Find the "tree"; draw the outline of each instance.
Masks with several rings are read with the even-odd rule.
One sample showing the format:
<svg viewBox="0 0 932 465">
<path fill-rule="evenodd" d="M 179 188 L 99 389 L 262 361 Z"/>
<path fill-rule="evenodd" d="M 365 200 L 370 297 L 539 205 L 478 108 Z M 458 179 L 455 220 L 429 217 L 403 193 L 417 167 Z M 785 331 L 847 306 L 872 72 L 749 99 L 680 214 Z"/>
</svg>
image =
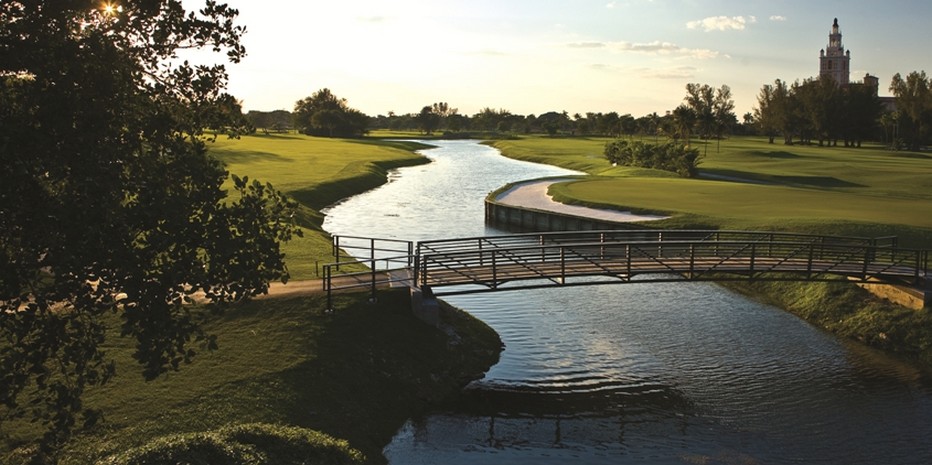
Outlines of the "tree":
<svg viewBox="0 0 932 465">
<path fill-rule="evenodd" d="M 330 137 L 359 137 L 366 133 L 369 118 L 357 110 L 349 107 L 346 100 L 335 96 L 328 88 L 324 88 L 305 98 L 296 102 L 294 112 L 295 125 L 299 130 L 308 135 Z"/>
<path fill-rule="evenodd" d="M 899 114 L 900 134 L 908 144 L 910 150 L 916 150 L 927 141 L 930 125 L 932 125 L 932 84 L 924 71 L 920 72 L 913 71 L 904 78 L 898 73 L 893 76 L 889 89 L 894 95 Z"/>
<path fill-rule="evenodd" d="M 715 115 L 714 111 L 715 97 L 715 91 L 711 86 L 692 83 L 687 84 L 687 95 L 684 99 L 695 117 L 695 124 L 699 131 L 700 138 L 709 139 L 715 126 Z"/>
<path fill-rule="evenodd" d="M 420 112 L 415 118 L 419 127 L 424 133 L 428 135 L 432 134 L 434 130 L 438 129 L 442 120 L 441 113 L 442 109 L 438 108 L 436 103 L 434 106 L 424 106 Z"/>
<path fill-rule="evenodd" d="M 227 76 L 222 65 L 196 65 L 175 59 L 179 50 L 204 47 L 224 52 L 234 63 L 246 54 L 239 40 L 245 29 L 234 24 L 238 11 L 208 0 L 198 12 L 186 13 L 181 0 L 143 0 L 123 3 L 121 9 L 93 9 L 98 4 L 82 0 L 63 0 L 54 2 L 6 1 L 0 4 L 0 324 L 0 423 L 13 418 L 32 418 L 47 430 L 37 453 L 39 461 L 54 462 L 56 448 L 74 428 L 97 418 L 80 403 L 85 387 L 107 383 L 113 374 L 113 365 L 102 350 L 110 314 L 119 314 L 122 335 L 136 339 L 135 357 L 149 380 L 192 359 L 197 349 L 214 345 L 199 323 L 199 312 L 186 305 L 198 291 L 220 307 L 267 291 L 269 279 L 288 279 L 279 245 L 297 231 L 290 218 L 294 205 L 270 186 L 233 176 L 235 195 L 228 199 L 222 186 L 228 176 L 221 163 L 208 156 L 203 129 L 211 127 L 236 131 L 244 126 L 232 112 L 234 99 L 223 91 Z"/>
<path fill-rule="evenodd" d="M 697 120 L 697 116 L 694 110 L 685 104 L 681 104 L 672 113 L 674 128 L 674 138 L 681 138 L 685 141 L 684 145 L 688 147 L 690 144 L 690 136 L 693 128 Z"/>
<path fill-rule="evenodd" d="M 713 101 L 712 108 L 715 135 L 717 140 L 718 148 L 720 148 L 720 141 L 729 130 L 737 124 L 737 119 L 734 113 L 734 102 L 732 98 L 730 89 L 727 85 L 723 85 L 716 90 L 715 97 Z"/>
</svg>

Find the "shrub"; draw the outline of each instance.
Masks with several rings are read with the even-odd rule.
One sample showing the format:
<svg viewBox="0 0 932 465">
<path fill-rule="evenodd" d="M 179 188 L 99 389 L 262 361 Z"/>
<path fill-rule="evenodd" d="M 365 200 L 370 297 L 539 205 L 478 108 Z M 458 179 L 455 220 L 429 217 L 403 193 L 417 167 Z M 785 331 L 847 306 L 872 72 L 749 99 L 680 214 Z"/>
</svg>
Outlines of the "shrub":
<svg viewBox="0 0 932 465">
<path fill-rule="evenodd" d="M 112 456 L 102 461 L 100 465 L 300 465 L 306 464 L 325 465 L 354 465 L 363 463 L 365 458 L 359 451 L 352 449 L 346 441 L 336 439 L 322 433 L 300 427 L 255 423 L 229 426 L 215 431 L 172 435 L 154 440 L 147 444 Z"/>
<path fill-rule="evenodd" d="M 604 154 L 609 161 L 617 165 L 657 169 L 675 172 L 681 176 L 691 178 L 698 176 L 698 165 L 701 158 L 698 150 L 694 149 L 672 142 L 660 144 L 650 144 L 638 141 L 617 140 L 606 144 Z"/>
</svg>

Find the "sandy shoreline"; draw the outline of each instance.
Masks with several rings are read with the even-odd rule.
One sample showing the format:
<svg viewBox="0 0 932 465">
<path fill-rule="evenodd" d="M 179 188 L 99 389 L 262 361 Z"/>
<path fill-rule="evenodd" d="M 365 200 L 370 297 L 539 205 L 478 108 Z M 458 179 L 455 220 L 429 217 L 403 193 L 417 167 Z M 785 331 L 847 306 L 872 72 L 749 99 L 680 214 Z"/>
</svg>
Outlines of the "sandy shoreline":
<svg viewBox="0 0 932 465">
<path fill-rule="evenodd" d="M 627 211 L 600 209 L 565 204 L 555 201 L 547 194 L 549 186 L 555 183 L 569 180 L 571 178 L 561 178 L 559 179 L 551 179 L 530 181 L 518 184 L 498 196 L 496 200 L 501 203 L 513 206 L 529 208 L 608 221 L 621 222 L 631 222 L 661 220 L 668 217 L 653 215 L 637 215 Z"/>
</svg>

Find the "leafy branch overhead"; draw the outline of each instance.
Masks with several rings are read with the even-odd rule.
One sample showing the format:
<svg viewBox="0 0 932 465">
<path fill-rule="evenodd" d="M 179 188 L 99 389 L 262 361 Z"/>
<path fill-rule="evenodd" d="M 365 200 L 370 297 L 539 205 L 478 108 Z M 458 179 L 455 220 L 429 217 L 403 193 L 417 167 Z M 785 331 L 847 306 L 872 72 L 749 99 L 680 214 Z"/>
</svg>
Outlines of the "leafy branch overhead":
<svg viewBox="0 0 932 465">
<path fill-rule="evenodd" d="M 245 128 L 238 102 L 224 91 L 227 78 L 223 65 L 201 65 L 178 59 L 185 50 L 207 48 L 236 63 L 246 54 L 240 41 L 245 29 L 234 24 L 238 12 L 224 4 L 207 0 L 197 12 L 188 12 L 180 0 L 138 0 L 115 7 L 79 0 L 48 2 L 22 0 L 0 3 L 0 342 L 0 428 L 12 418 L 37 420 L 47 431 L 39 455 L 53 461 L 55 447 L 75 427 L 98 418 L 84 409 L 80 398 L 87 387 L 108 382 L 114 370 L 103 349 L 109 313 L 122 317 L 122 333 L 136 340 L 136 356 L 146 377 L 153 378 L 192 359 L 196 348 L 210 348 L 214 341 L 202 331 L 197 313 L 186 305 L 197 292 L 222 305 L 266 292 L 269 281 L 288 279 L 280 244 L 299 231 L 292 222 L 293 204 L 271 186 L 234 177 L 236 195 L 229 199 L 223 187 L 228 175 L 222 164 L 207 155 L 205 128 L 222 129 L 234 134 Z"/>
</svg>

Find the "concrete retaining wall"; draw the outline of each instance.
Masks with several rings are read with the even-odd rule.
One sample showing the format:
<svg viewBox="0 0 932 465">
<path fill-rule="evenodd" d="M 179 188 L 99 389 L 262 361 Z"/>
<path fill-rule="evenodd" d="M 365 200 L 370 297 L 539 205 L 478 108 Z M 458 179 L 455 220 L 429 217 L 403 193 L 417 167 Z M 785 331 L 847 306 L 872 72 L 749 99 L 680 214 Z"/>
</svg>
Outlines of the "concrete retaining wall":
<svg viewBox="0 0 932 465">
<path fill-rule="evenodd" d="M 506 230 L 511 231 L 544 232 L 567 231 L 653 229 L 639 222 L 613 222 L 541 210 L 504 204 L 487 198 L 485 204 L 485 218 L 486 224 Z"/>
</svg>

